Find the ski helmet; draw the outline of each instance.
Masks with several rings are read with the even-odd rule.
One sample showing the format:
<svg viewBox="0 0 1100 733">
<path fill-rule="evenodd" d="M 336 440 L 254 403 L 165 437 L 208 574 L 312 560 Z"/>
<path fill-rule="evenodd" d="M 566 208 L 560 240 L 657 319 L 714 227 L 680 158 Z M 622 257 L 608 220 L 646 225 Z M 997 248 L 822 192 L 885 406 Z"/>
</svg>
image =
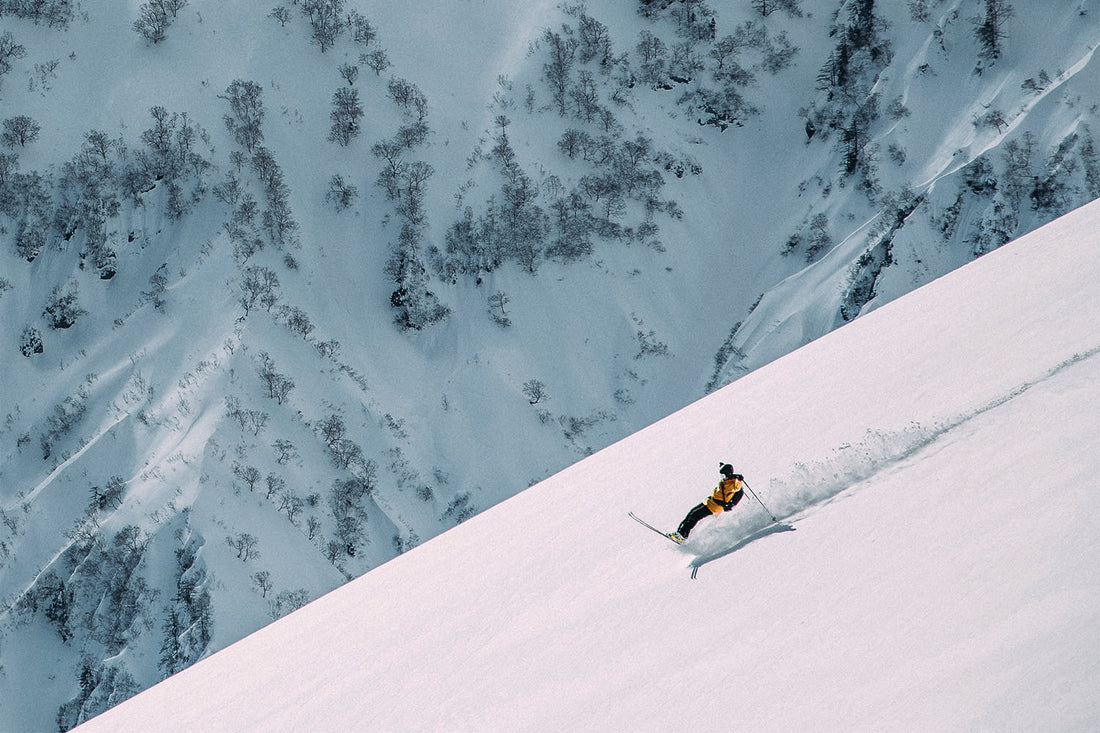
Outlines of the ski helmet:
<svg viewBox="0 0 1100 733">
<path fill-rule="evenodd" d="M 720 473 L 727 477 L 732 477 L 734 473 L 734 470 L 731 464 L 726 463 L 722 463 L 720 467 Z"/>
</svg>

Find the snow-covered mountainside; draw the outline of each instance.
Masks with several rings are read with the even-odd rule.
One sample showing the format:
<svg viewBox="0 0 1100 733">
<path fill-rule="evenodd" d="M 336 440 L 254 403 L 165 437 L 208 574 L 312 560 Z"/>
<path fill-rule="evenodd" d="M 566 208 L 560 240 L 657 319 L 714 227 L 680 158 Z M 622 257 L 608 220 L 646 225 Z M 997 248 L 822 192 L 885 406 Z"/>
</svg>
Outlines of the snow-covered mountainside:
<svg viewBox="0 0 1100 733">
<path fill-rule="evenodd" d="M 999 0 L 851 0 L 587 2 L 305 0 L 290 2 L 0 0 L 0 709 L 14 730 L 70 727 L 702 396 L 1099 195 L 1100 171 L 1093 139 L 1100 16 L 1083 0 L 1009 5 Z"/>
<path fill-rule="evenodd" d="M 1095 730 L 1100 721 L 1100 515 L 1096 510 L 1100 385 L 1100 205 L 1092 204 L 854 322 L 594 455 L 305 607 L 84 725 L 80 730 L 562 730 Z M 755 493 L 727 514 L 702 521 L 685 546 L 676 547 L 627 518 L 628 507 L 668 528 L 717 481 L 717 460 L 733 460 Z M 772 526 L 756 497 L 781 519 Z"/>
</svg>

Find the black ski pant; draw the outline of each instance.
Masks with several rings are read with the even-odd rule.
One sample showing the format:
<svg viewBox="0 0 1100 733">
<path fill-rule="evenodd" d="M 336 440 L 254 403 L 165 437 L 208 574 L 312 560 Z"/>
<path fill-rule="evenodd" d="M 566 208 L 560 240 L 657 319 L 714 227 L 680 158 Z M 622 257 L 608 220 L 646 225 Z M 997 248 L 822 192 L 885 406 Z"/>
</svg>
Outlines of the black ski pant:
<svg viewBox="0 0 1100 733">
<path fill-rule="evenodd" d="M 705 503 L 701 503 L 691 509 L 680 524 L 677 531 L 682 537 L 687 538 L 694 527 L 702 518 L 710 516 L 712 513 Z"/>
</svg>

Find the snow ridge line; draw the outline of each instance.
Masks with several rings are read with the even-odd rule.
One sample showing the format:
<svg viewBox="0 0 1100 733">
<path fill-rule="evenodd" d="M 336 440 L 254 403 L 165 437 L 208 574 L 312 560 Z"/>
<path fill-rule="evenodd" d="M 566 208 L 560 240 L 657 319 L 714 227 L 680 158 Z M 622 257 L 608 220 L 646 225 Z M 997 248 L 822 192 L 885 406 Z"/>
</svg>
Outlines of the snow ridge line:
<svg viewBox="0 0 1100 733">
<path fill-rule="evenodd" d="M 771 479 L 765 492 L 761 492 L 766 503 L 779 519 L 775 531 L 793 530 L 792 525 L 816 507 L 825 505 L 884 471 L 912 457 L 953 430 L 1005 404 L 1072 367 L 1100 354 L 1100 344 L 1083 352 L 1079 352 L 1055 365 L 1034 379 L 1023 382 L 1006 393 L 954 418 L 926 427 L 915 421 L 902 430 L 887 432 L 868 428 L 863 439 L 855 443 L 846 443 L 833 450 L 833 456 L 817 461 L 796 463 L 787 477 Z M 732 553 L 754 540 L 773 532 L 763 532 L 773 523 L 757 506 L 755 511 L 732 515 L 732 521 L 719 522 L 709 529 L 704 528 L 691 544 L 696 556 L 690 564 L 694 572 L 702 565 Z"/>
<path fill-rule="evenodd" d="M 916 184 L 915 188 L 928 192 L 942 179 L 953 175 L 999 145 L 1021 125 L 1035 107 L 1084 69 L 1091 61 L 1098 47 L 1097 45 L 1091 45 L 1083 56 L 1068 69 L 1056 76 L 1050 85 L 1024 104 L 1003 131 L 991 138 L 989 142 L 974 154 L 965 156 L 962 160 L 952 160 L 949 165 L 923 183 Z M 986 102 L 978 101 L 978 108 L 988 108 L 996 98 L 996 93 Z"/>
</svg>

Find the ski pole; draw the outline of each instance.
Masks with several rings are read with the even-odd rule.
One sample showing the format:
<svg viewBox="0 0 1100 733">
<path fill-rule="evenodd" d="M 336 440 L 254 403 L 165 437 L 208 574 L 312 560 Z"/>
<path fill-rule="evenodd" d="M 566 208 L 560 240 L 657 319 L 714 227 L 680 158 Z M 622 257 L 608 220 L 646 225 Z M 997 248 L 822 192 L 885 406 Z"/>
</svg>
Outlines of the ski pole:
<svg viewBox="0 0 1100 733">
<path fill-rule="evenodd" d="M 756 500 L 770 517 L 773 522 L 777 522 L 779 521 L 774 514 L 771 513 L 755 493 L 744 479 L 742 479 L 742 483 L 745 488 Z"/>
</svg>

